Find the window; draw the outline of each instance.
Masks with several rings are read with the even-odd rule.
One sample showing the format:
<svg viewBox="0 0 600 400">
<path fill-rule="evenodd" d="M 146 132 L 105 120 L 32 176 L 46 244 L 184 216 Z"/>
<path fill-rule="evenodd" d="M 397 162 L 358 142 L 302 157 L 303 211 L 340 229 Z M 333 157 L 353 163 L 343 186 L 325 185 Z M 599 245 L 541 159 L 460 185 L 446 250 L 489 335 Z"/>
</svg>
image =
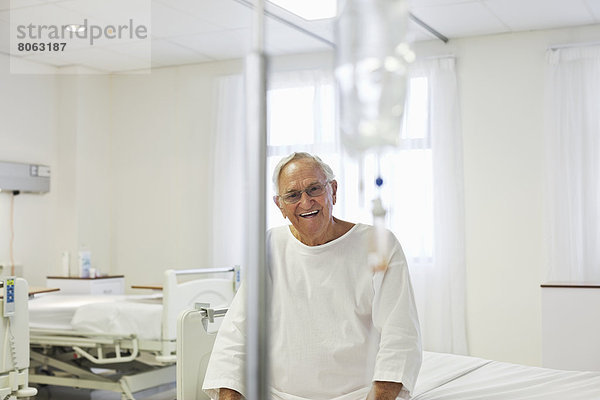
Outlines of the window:
<svg viewBox="0 0 600 400">
<path fill-rule="evenodd" d="M 267 161 L 268 202 L 267 207 L 267 227 L 270 228 L 284 223 L 280 212 L 271 199 L 273 192 L 271 182 L 272 172 L 280 159 L 295 151 L 303 151 L 318 155 L 337 172 L 340 166 L 339 148 L 336 136 L 335 119 L 335 90 L 333 82 L 327 75 L 319 71 L 303 71 L 289 74 L 280 74 L 273 77 L 267 95 L 268 108 L 267 125 L 268 138 Z"/>
<path fill-rule="evenodd" d="M 412 77 L 409 82 L 409 89 L 405 109 L 406 117 L 402 128 L 399 148 L 387 150 L 378 157 L 373 154 L 366 156 L 361 166 L 357 164 L 355 175 L 361 177 L 363 190 L 359 197 L 346 190 L 344 201 L 352 201 L 353 197 L 358 197 L 352 207 L 350 215 L 362 215 L 362 221 L 371 222 L 371 202 L 377 195 L 377 191 L 381 190 L 381 198 L 387 211 L 386 223 L 400 241 L 411 266 L 432 264 L 433 255 L 433 188 L 431 140 L 429 126 L 429 99 L 428 80 L 424 77 Z M 376 189 L 375 180 L 380 174 L 383 181 L 381 189 Z M 349 185 L 353 178 L 349 175 L 346 182 L 350 190 L 357 190 Z"/>
<path fill-rule="evenodd" d="M 411 264 L 431 264 L 433 255 L 432 157 L 429 129 L 429 99 L 428 80 L 424 77 L 415 77 L 410 80 L 406 108 L 406 115 L 399 148 L 387 150 L 378 157 L 370 153 L 360 161 L 343 156 L 336 132 L 335 119 L 335 89 L 332 79 L 319 72 L 302 72 L 302 78 L 279 76 L 267 96 L 269 114 L 267 119 L 268 135 L 268 173 L 271 174 L 278 160 L 294 151 L 305 151 L 318 155 L 334 169 L 339 185 L 339 201 L 336 206 L 335 215 L 354 222 L 372 223 L 371 202 L 378 194 L 375 182 L 380 170 L 384 183 L 381 189 L 381 196 L 387 211 L 387 225 L 398 237 Z M 268 207 L 268 228 L 284 223 L 278 209 L 272 202 Z"/>
</svg>

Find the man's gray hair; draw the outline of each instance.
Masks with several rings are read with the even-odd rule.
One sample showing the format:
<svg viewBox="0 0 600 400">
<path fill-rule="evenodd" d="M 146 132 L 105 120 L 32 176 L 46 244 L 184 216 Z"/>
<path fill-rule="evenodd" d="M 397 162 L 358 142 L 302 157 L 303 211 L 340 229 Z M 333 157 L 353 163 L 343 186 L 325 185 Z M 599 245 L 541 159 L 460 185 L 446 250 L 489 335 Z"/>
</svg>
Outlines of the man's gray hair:
<svg viewBox="0 0 600 400">
<path fill-rule="evenodd" d="M 279 177 L 282 169 L 290 162 L 295 160 L 304 159 L 309 159 L 316 163 L 325 175 L 328 182 L 336 178 L 330 166 L 321 160 L 318 156 L 314 155 L 304 152 L 295 152 L 281 159 L 277 165 L 274 170 L 272 179 L 274 191 L 278 194 L 279 190 Z"/>
</svg>

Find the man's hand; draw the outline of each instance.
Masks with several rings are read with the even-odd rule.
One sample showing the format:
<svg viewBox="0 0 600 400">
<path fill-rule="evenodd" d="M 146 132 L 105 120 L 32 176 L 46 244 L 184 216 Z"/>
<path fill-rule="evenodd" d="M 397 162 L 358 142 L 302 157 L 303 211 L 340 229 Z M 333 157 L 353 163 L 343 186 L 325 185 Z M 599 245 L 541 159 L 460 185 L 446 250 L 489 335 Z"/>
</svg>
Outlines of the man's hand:
<svg viewBox="0 0 600 400">
<path fill-rule="evenodd" d="M 366 400 L 395 400 L 403 387 L 402 383 L 383 381 L 374 381 L 371 390 L 368 395 Z"/>
<path fill-rule="evenodd" d="M 226 388 L 220 388 L 219 391 L 219 400 L 242 400 L 243 396 L 238 392 L 234 390 Z"/>
</svg>

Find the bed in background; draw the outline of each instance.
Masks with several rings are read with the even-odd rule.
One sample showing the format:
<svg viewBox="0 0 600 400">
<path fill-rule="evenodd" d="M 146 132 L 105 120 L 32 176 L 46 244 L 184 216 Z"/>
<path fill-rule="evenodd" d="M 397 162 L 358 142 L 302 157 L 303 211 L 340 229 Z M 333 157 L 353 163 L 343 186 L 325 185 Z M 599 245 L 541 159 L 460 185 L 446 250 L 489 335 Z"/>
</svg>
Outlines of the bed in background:
<svg viewBox="0 0 600 400">
<path fill-rule="evenodd" d="M 474 357 L 424 351 L 422 368 L 411 400 L 600 400 L 600 372 L 567 371 L 527 366 L 495 361 Z M 216 318 L 225 314 L 226 310 L 215 310 L 205 306 L 199 306 L 182 312 L 178 324 L 177 400 L 205 400 L 209 398 L 201 389 L 205 371 L 216 334 L 211 325 Z"/>
<path fill-rule="evenodd" d="M 148 295 L 74 295 L 48 294 L 30 300 L 30 348 L 31 366 L 29 376 L 32 383 L 116 391 L 122 393 L 122 399 L 133 400 L 135 392 L 174 382 L 176 377 L 175 367 L 177 344 L 177 319 L 180 312 L 198 302 L 224 306 L 229 304 L 239 284 L 239 271 L 236 267 L 227 269 L 166 270 L 161 292 Z"/>
<path fill-rule="evenodd" d="M 567 371 L 527 366 L 472 357 L 438 353 L 424 352 L 424 360 L 412 400 L 542 400 L 600 400 L 600 372 Z"/>
</svg>

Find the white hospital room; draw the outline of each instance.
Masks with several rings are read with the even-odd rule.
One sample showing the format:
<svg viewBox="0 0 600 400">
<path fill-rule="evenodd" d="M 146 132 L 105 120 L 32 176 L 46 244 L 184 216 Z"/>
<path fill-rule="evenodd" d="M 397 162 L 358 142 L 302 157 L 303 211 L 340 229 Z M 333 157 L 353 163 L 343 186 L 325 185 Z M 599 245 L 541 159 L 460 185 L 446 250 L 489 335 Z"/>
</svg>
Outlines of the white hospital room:
<svg viewBox="0 0 600 400">
<path fill-rule="evenodd" d="M 0 400 L 32 399 L 149 400 L 259 399 L 300 400 L 412 399 L 417 400 L 600 400 L 600 0 L 0 0 Z"/>
</svg>

